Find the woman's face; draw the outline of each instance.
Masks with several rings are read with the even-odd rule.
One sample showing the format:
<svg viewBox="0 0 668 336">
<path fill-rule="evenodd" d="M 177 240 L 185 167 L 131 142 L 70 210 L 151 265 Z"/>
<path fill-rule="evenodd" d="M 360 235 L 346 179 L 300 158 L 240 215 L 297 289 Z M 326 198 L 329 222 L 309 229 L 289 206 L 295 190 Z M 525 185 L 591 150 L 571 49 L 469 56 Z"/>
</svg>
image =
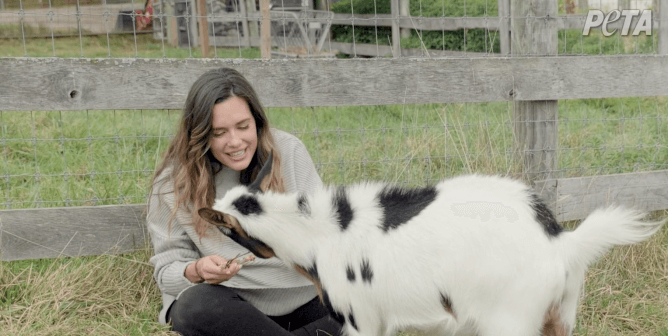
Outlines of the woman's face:
<svg viewBox="0 0 668 336">
<path fill-rule="evenodd" d="M 210 149 L 214 157 L 222 164 L 236 171 L 240 171 L 248 167 L 256 150 L 258 141 L 255 121 L 245 100 L 239 97 L 233 96 L 222 102 L 215 105 L 213 109 L 212 132 L 212 136 L 210 139 Z"/>
</svg>

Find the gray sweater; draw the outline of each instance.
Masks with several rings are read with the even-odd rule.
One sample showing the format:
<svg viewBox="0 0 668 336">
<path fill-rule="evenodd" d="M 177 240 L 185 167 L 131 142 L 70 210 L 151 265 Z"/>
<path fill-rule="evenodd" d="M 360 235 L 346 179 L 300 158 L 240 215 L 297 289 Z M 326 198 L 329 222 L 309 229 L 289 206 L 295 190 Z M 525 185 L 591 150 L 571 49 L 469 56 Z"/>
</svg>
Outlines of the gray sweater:
<svg viewBox="0 0 668 336">
<path fill-rule="evenodd" d="M 184 275 L 186 266 L 199 258 L 209 255 L 218 255 L 231 260 L 236 254 L 249 252 L 215 229 L 209 230 L 207 237 L 200 239 L 191 223 L 191 214 L 179 208 L 170 228 L 168 221 L 174 206 L 173 183 L 159 180 L 170 172 L 166 168 L 159 178 L 151 193 L 150 205 L 147 216 L 147 224 L 154 250 L 154 255 L 149 262 L 155 266 L 154 277 L 162 294 L 163 306 L 159 316 L 160 323 L 165 324 L 165 317 L 167 309 L 184 290 L 194 285 Z M 265 314 L 275 316 L 287 314 L 315 297 L 317 293 L 313 284 L 276 258 L 258 259 L 244 265 L 238 274 L 221 284 L 234 290 L 243 298 Z M 281 158 L 281 168 L 287 192 L 312 192 L 322 184 L 311 158 L 302 142 L 291 134 L 275 129 L 271 129 Z M 224 167 L 215 177 L 216 189 L 216 197 L 220 198 L 231 188 L 239 184 L 239 172 Z"/>
</svg>

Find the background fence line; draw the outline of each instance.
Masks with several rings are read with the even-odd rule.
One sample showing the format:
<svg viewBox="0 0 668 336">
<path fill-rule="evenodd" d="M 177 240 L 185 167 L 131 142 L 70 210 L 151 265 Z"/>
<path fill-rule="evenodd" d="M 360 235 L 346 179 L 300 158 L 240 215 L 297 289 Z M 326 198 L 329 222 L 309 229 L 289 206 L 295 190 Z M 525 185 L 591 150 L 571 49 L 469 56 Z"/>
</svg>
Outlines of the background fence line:
<svg viewBox="0 0 668 336">
<path fill-rule="evenodd" d="M 91 149 L 99 141 L 123 141 L 118 132 L 105 138 L 89 135 L 66 136 L 61 123 L 60 137 L 40 138 L 37 128 L 37 113 L 53 111 L 85 112 L 88 123 L 91 114 L 127 111 L 134 113 L 158 109 L 181 109 L 190 84 L 204 71 L 225 66 L 235 68 L 248 77 L 266 107 L 333 107 L 337 119 L 351 106 L 401 105 L 401 127 L 393 128 L 384 124 L 367 127 L 362 113 L 350 115 L 359 129 L 351 131 L 342 125 L 351 120 L 337 120 L 337 129 L 321 130 L 317 125 L 298 134 L 322 145 L 310 154 L 317 158 L 332 146 L 358 148 L 347 143 L 358 141 L 347 132 L 360 133 L 363 148 L 372 135 L 400 141 L 406 157 L 393 157 L 392 162 L 403 166 L 400 176 L 414 160 L 426 171 L 416 182 L 431 182 L 452 154 L 420 152 L 431 144 L 428 138 L 410 138 L 410 133 L 422 133 L 441 141 L 472 131 L 475 125 L 459 125 L 425 118 L 423 126 L 404 123 L 406 105 L 419 104 L 427 115 L 430 103 L 508 103 L 511 122 L 499 124 L 512 130 L 512 149 L 502 149 L 502 158 L 515 162 L 520 175 L 533 183 L 535 188 L 550 204 L 560 220 L 581 219 L 594 208 L 617 200 L 649 211 L 668 208 L 668 170 L 661 170 L 579 177 L 564 177 L 558 164 L 559 133 L 564 121 L 558 114 L 560 100 L 668 96 L 668 66 L 666 10 L 652 21 L 658 32 L 658 55 L 570 56 L 558 55 L 558 29 L 571 25 L 581 27 L 584 17 L 558 16 L 555 0 L 499 0 L 499 18 L 429 18 L 400 15 L 405 2 L 392 1 L 393 14 L 385 15 L 332 14 L 325 18 L 315 15 L 302 18 L 310 48 L 320 44 L 350 49 L 352 55 L 384 55 L 389 52 L 394 58 L 359 59 L 324 59 L 310 58 L 271 60 L 265 47 L 286 45 L 287 32 L 264 43 L 252 36 L 253 22 L 262 22 L 262 12 L 246 10 L 244 15 L 223 16 L 207 15 L 157 16 L 161 34 L 176 27 L 173 18 L 184 19 L 189 53 L 198 42 L 216 48 L 232 42 L 235 47 L 254 45 L 265 46 L 264 60 L 233 59 L 57 58 L 32 57 L 0 58 L 0 115 L 3 127 L 2 148 L 6 165 L 11 142 L 29 147 L 35 162 L 29 173 L 4 172 L 6 205 L 11 208 L 10 179 L 33 178 L 36 183 L 36 206 L 40 207 L 39 186 L 55 175 L 41 171 L 36 159 L 39 148 L 61 150 L 62 162 L 66 161 L 65 147 L 79 142 L 88 144 L 91 170 L 78 176 L 90 177 L 91 189 L 95 189 L 95 179 L 117 175 L 119 181 L 138 175 L 150 175 L 147 162 L 158 160 L 158 153 L 147 153 L 147 141 L 168 141 L 168 134 L 149 139 L 145 132 L 128 136 L 136 141 L 142 166 L 131 169 L 121 167 L 98 173 Z M 144 245 L 146 238 L 142 204 L 37 209 L 9 209 L 0 212 L 0 248 L 4 260 L 125 252 Z M 424 52 L 399 50 L 401 29 L 418 30 L 476 28 L 500 31 L 501 53 L 427 50 L 429 58 L 400 57 Z M 317 38 L 310 27 L 346 23 L 368 27 L 392 26 L 391 46 L 338 43 Z M 345 183 L 348 170 L 359 169 L 368 177 L 371 164 L 383 164 L 397 148 L 385 148 L 380 158 L 362 150 L 360 162 L 342 159 L 316 160 L 320 169 L 335 169 Z M 30 112 L 30 136 L 7 137 L 5 119 Z M 237 25 L 237 36 L 211 36 L 205 28 L 229 20 Z M 278 11 L 271 11 L 272 22 L 290 22 Z M 174 43 L 173 36 L 159 36 L 160 43 Z M 66 167 L 63 179 L 76 178 Z M 123 185 L 119 182 L 118 198 L 123 202 Z M 313 112 L 312 119 L 332 117 Z M 105 197 L 94 193 L 93 204 Z M 668 0 L 660 0 L 662 8 L 668 8 Z M 626 118 L 623 114 L 618 118 L 624 128 Z M 666 121 L 657 114 L 656 122 Z M 448 118 L 445 107 L 441 118 Z M 299 121 L 310 125 L 310 118 Z M 212 37 L 208 44 L 202 36 Z M 161 25 L 170 20 L 171 27 Z"/>
<path fill-rule="evenodd" d="M 402 30 L 405 34 L 412 29 L 418 31 L 454 31 L 464 29 L 484 29 L 490 32 L 498 31 L 500 40 L 500 54 L 493 51 L 483 53 L 467 52 L 470 56 L 495 55 L 510 55 L 509 28 L 511 17 L 509 12 L 510 4 L 509 0 L 498 0 L 498 16 L 470 17 L 431 17 L 407 15 L 399 12 L 399 7 L 407 5 L 408 0 L 396 0 L 400 2 L 391 14 L 376 14 L 334 13 L 330 16 L 323 17 L 315 16 L 299 18 L 300 21 L 330 25 L 348 25 L 360 27 L 392 27 L 392 35 L 396 40 Z M 228 12 L 223 15 L 214 13 L 185 13 L 181 16 L 189 22 L 188 30 L 189 42 L 192 47 L 199 46 L 198 36 L 209 38 L 207 46 L 228 47 L 249 46 L 257 46 L 260 35 L 256 29 L 250 29 L 263 20 L 261 11 L 247 11 L 246 1 L 241 1 L 235 12 Z M 51 8 L 31 9 L 26 11 L 6 10 L 0 13 L 0 22 L 18 21 L 27 25 L 43 25 L 48 22 L 52 26 L 54 17 L 70 18 L 70 26 L 76 29 L 78 24 L 92 27 L 88 22 L 79 22 L 73 18 L 104 19 L 108 23 L 102 32 L 97 29 L 85 34 L 113 34 L 119 28 L 117 21 L 128 20 L 135 22 L 137 15 L 131 11 L 142 8 L 141 2 L 123 4 L 104 4 L 102 12 L 97 13 L 94 8 L 99 6 L 80 6 L 80 12 L 66 12 L 68 8 Z M 365 51 L 366 43 L 347 44 L 340 42 L 332 42 L 329 49 L 353 53 L 349 51 L 359 47 L 362 51 L 359 56 L 383 56 L 390 55 L 395 57 L 408 56 L 458 56 L 457 52 L 444 50 L 439 53 L 433 48 L 424 53 L 422 49 L 412 50 L 404 47 L 401 52 L 397 49 L 387 52 L 385 46 L 379 46 L 384 52 L 375 52 Z M 532 13 L 528 17 L 534 20 L 547 20 L 555 23 L 557 29 L 583 29 L 587 15 L 575 14 L 542 16 Z M 202 33 L 204 28 L 223 23 L 238 23 L 242 31 L 237 37 L 223 37 Z M 170 35 L 174 35 L 176 21 L 172 15 L 163 12 L 161 7 L 154 17 L 157 27 L 154 27 L 154 34 L 159 29 L 168 31 Z M 609 30 L 621 30 L 625 23 L 622 19 L 607 24 Z M 287 20 L 279 16 L 283 9 L 272 10 L 272 21 Z M 656 15 L 652 21 L 652 29 L 658 30 L 661 17 Z M 179 43 L 172 37 L 166 40 L 174 46 Z M 639 17 L 632 17 L 631 27 L 635 27 Z M 659 48 L 664 48 L 661 36 L 665 35 L 659 34 Z M 68 26 L 62 20 L 55 28 Z M 199 11 L 202 6 L 195 6 L 196 1 L 190 1 L 190 6 L 197 7 Z M 601 30 L 600 25 L 591 30 Z M 82 32 L 76 32 L 71 36 L 77 36 Z M 280 46 L 275 42 L 271 42 L 273 46 Z M 55 34 L 59 36 L 67 36 L 67 34 Z M 392 46 L 399 44 L 393 40 Z M 198 22 L 204 25 L 197 28 Z M 516 19 L 522 17 L 513 15 Z"/>
</svg>

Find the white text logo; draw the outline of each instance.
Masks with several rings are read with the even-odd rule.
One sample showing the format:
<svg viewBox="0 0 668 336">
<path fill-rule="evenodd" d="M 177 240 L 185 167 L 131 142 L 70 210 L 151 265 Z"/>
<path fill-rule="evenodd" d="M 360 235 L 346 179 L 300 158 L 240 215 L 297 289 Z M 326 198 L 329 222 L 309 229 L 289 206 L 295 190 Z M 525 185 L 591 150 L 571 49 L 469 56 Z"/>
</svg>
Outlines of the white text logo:
<svg viewBox="0 0 668 336">
<path fill-rule="evenodd" d="M 645 32 L 646 35 L 651 35 L 652 29 L 652 15 L 651 10 L 645 10 L 641 11 L 636 9 L 630 10 L 612 10 L 606 15 L 600 10 L 589 10 L 585 23 L 583 31 L 583 35 L 588 36 L 591 28 L 601 27 L 602 32 L 604 36 L 610 36 L 616 32 L 618 28 L 614 28 L 611 32 L 608 28 L 608 24 L 615 22 L 621 19 L 622 21 L 622 25 L 620 34 L 624 36 L 628 35 L 632 25 L 634 29 L 633 28 L 632 36 L 637 36 L 641 32 Z"/>
</svg>

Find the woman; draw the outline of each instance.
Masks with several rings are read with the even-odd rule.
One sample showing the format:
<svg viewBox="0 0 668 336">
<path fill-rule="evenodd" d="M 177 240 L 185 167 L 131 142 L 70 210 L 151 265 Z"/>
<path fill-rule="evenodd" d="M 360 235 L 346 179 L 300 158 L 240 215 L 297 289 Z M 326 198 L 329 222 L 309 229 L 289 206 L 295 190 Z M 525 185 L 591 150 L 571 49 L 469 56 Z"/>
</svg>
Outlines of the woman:
<svg viewBox="0 0 668 336">
<path fill-rule="evenodd" d="M 256 93 L 242 75 L 235 70 L 225 68 L 206 72 L 192 85 L 186 101 L 179 130 L 154 176 L 148 206 L 147 222 L 155 253 L 150 261 L 155 267 L 154 276 L 164 299 L 159 321 L 164 324 L 171 322 L 173 329 L 185 335 L 316 335 L 318 330 L 333 335 L 339 335 L 340 326 L 327 317 L 328 313 L 319 301 L 314 285 L 276 258 L 255 260 L 242 267 L 234 262 L 227 266 L 228 260 L 248 251 L 228 238 L 198 216 L 197 209 L 211 206 L 216 197 L 222 197 L 231 187 L 252 182 L 269 154 L 273 152 L 273 169 L 262 185 L 263 190 L 310 192 L 322 183 L 304 145 L 295 137 L 285 132 L 270 128 Z"/>
</svg>

